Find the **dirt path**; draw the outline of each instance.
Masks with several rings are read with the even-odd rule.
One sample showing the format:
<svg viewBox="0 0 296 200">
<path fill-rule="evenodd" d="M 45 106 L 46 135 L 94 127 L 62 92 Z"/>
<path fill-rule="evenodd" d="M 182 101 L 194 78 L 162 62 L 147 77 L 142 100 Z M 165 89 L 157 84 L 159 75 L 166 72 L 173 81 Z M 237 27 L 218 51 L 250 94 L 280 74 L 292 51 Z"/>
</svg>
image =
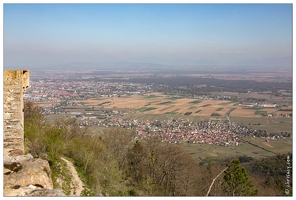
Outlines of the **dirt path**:
<svg viewBox="0 0 296 200">
<path fill-rule="evenodd" d="M 71 173 L 73 178 L 71 184 L 71 191 L 70 195 L 73 196 L 80 196 L 80 195 L 83 190 L 83 186 L 84 186 L 82 181 L 81 181 L 73 164 L 73 163 L 62 157 L 60 158 L 65 161 Z"/>
</svg>

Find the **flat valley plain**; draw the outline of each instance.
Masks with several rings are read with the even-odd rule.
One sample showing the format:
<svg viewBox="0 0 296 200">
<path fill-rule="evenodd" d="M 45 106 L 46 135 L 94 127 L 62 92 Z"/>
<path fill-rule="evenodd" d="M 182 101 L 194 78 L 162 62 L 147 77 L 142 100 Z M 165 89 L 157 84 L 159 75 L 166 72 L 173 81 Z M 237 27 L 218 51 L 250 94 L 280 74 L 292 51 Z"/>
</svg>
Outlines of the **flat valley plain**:
<svg viewBox="0 0 296 200">
<path fill-rule="evenodd" d="M 71 112 L 94 113 L 103 109 L 120 111 L 124 115 L 117 116 L 122 118 L 154 121 L 155 120 L 189 119 L 191 121 L 196 122 L 204 120 L 217 120 L 234 122 L 251 128 L 257 130 L 264 130 L 268 133 L 274 133 L 285 132 L 292 133 L 292 117 L 278 117 L 281 115 L 288 115 L 292 113 L 292 97 L 291 93 L 286 96 L 282 96 L 274 95 L 268 92 L 258 92 L 252 91 L 245 93 L 224 91 L 219 92 L 211 92 L 210 95 L 231 96 L 239 97 L 241 99 L 253 99 L 255 103 L 257 99 L 265 99 L 266 104 L 278 103 L 278 107 L 268 107 L 250 106 L 251 103 L 242 104 L 238 101 L 228 100 L 219 100 L 211 98 L 204 98 L 180 97 L 177 95 L 168 95 L 161 92 L 152 92 L 139 95 L 98 95 L 97 97 L 84 100 L 75 100 L 76 106 L 67 106 L 65 109 L 69 116 Z M 181 144 L 192 156 L 200 159 L 204 159 L 208 157 L 219 158 L 238 156 L 244 155 L 256 158 L 266 157 L 281 153 L 292 152 L 292 137 L 277 140 L 255 137 L 257 138 L 243 138 L 243 144 L 235 147 L 227 147 L 210 144 L 191 144 L 185 143 Z M 204 74 L 178 74 L 187 77 L 193 78 L 210 77 L 219 80 L 249 80 L 275 83 L 275 81 L 292 83 L 292 74 L 285 71 L 280 73 L 275 72 L 271 73 L 266 73 L 262 72 L 258 73 L 240 74 L 230 73 L 232 74 L 214 73 L 208 72 Z M 152 73 L 139 73 L 140 72 L 129 72 L 126 76 L 124 73 L 105 75 L 100 77 L 101 80 L 128 80 L 134 77 L 145 76 L 156 76 Z M 160 75 L 169 79 L 177 75 L 167 73 L 167 74 Z M 105 128 L 94 127 L 94 131 Z M 89 73 L 91 77 L 94 73 Z M 98 70 L 97 74 L 100 74 Z"/>
<path fill-rule="evenodd" d="M 258 129 L 260 128 L 265 129 L 268 133 L 275 132 L 292 132 L 292 117 L 264 117 L 259 113 L 263 112 L 269 114 L 279 115 L 280 114 L 288 114 L 292 111 L 283 111 L 279 108 L 252 108 L 241 105 L 236 102 L 222 100 L 186 98 L 179 98 L 169 97 L 160 93 L 152 93 L 144 96 L 138 95 L 134 95 L 122 97 L 103 97 L 81 101 L 77 101 L 77 103 L 83 103 L 85 107 L 91 107 L 95 109 L 105 108 L 104 109 L 124 110 L 125 114 L 124 118 L 147 120 L 162 120 L 178 118 L 193 120 L 214 119 L 227 120 L 228 115 L 232 122 L 242 123 Z M 217 113 L 221 116 L 210 116 L 214 113 Z M 186 115 L 184 114 L 191 111 L 191 115 Z M 285 108 L 288 109 L 292 109 L 292 105 Z"/>
<path fill-rule="evenodd" d="M 210 117 L 213 113 L 217 113 L 222 116 L 227 115 L 231 117 L 254 117 L 256 118 L 261 117 L 258 111 L 265 112 L 268 114 L 290 114 L 292 111 L 282 111 L 278 108 L 268 108 L 264 107 L 260 108 L 254 108 L 241 105 L 236 102 L 221 100 L 206 99 L 186 98 L 180 98 L 172 97 L 158 93 L 154 93 L 150 94 L 140 95 L 135 95 L 116 97 L 103 97 L 91 99 L 80 101 L 76 101 L 76 103 L 82 103 L 88 107 L 127 110 L 131 109 L 132 113 L 139 113 L 143 115 L 151 114 L 160 115 L 183 115 L 187 112 L 192 112 L 189 116 Z M 292 106 L 287 106 L 286 109 L 292 109 Z"/>
<path fill-rule="evenodd" d="M 285 132 L 292 133 L 292 117 L 264 117 L 259 113 L 264 112 L 276 115 L 285 113 L 289 115 L 289 111 L 282 111 L 278 108 L 251 108 L 240 105 L 236 102 L 221 100 L 185 98 L 179 98 L 169 97 L 160 93 L 154 93 L 143 96 L 139 95 L 134 95 L 122 97 L 102 97 L 94 99 L 90 99 L 83 101 L 79 101 L 76 103 L 83 103 L 85 107 L 90 107 L 96 109 L 102 108 L 107 109 L 122 110 L 125 114 L 122 118 L 154 121 L 152 120 L 169 120 L 181 118 L 182 119 L 188 119 L 195 122 L 209 119 L 214 120 L 227 120 L 247 126 L 256 130 L 266 130 L 267 133 L 272 133 Z M 235 147 L 227 147 L 210 144 L 189 144 L 184 142 L 182 145 L 193 157 L 202 160 L 208 157 L 221 158 L 243 156 L 241 155 L 257 158 L 272 156 L 273 155 L 287 153 L 292 151 L 292 138 L 287 138 L 279 140 L 270 140 L 267 142 L 265 138 L 244 138 L 243 144 Z M 221 116 L 210 116 L 214 113 L 218 113 Z M 184 115 L 190 111 L 191 115 Z M 293 109 L 290 105 L 287 109 Z"/>
</svg>

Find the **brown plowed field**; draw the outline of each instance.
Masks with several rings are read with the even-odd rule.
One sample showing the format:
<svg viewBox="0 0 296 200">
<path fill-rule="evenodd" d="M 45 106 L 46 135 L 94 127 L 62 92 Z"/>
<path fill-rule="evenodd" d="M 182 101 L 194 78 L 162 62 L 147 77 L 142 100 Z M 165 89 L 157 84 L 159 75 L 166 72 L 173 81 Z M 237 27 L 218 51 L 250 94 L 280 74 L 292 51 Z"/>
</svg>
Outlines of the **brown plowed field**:
<svg viewBox="0 0 296 200">
<path fill-rule="evenodd" d="M 242 108 L 238 107 L 233 111 L 232 111 L 230 115 L 233 116 L 255 116 L 255 110 Z"/>
<path fill-rule="evenodd" d="M 121 97 L 103 97 L 96 99 L 91 99 L 77 102 L 82 102 L 87 104 L 84 106 L 93 106 L 97 108 L 117 108 L 138 110 L 144 114 L 181 114 L 183 115 L 187 112 L 192 112 L 190 116 L 210 116 L 214 113 L 218 113 L 222 116 L 226 115 L 229 110 L 235 108 L 230 114 L 231 117 L 261 117 L 261 114 L 255 114 L 256 111 L 265 111 L 268 113 L 288 113 L 284 111 L 277 111 L 277 108 L 264 108 L 260 109 L 244 108 L 238 105 L 234 106 L 234 102 L 228 101 L 207 99 L 207 100 L 196 99 L 190 98 L 171 98 L 164 96 L 149 96 L 131 95 L 133 96 Z"/>
<path fill-rule="evenodd" d="M 228 110 L 233 107 L 229 101 L 209 100 L 201 100 L 185 98 L 179 99 L 172 99 L 165 97 L 149 97 L 134 95 L 136 96 L 124 97 L 119 97 L 121 98 L 115 97 L 111 98 L 106 97 L 99 99 L 91 99 L 78 102 L 86 103 L 86 106 L 91 106 L 109 108 L 123 108 L 138 109 L 147 107 L 156 109 L 145 111 L 145 114 L 163 114 L 172 112 L 176 112 L 183 114 L 187 112 L 192 112 L 191 116 L 192 115 L 197 116 L 209 116 L 213 113 L 218 113 L 224 116 Z M 194 113 L 198 111 L 198 110 L 202 110 L 198 113 Z M 217 109 L 221 109 L 218 112 Z"/>
</svg>

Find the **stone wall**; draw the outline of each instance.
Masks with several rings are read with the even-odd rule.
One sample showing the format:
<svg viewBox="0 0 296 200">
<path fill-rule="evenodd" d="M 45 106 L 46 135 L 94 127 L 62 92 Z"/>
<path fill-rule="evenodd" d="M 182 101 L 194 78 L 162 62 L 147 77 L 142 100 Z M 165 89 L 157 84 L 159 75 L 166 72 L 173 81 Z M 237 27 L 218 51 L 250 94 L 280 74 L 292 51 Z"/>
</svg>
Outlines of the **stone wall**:
<svg viewBox="0 0 296 200">
<path fill-rule="evenodd" d="M 4 101 L 4 116 L 3 114 L 4 122 L 3 126 L 4 130 L 4 156 L 15 156 L 24 154 L 24 111 L 23 94 L 29 87 L 29 78 L 30 74 L 28 70 L 4 70 L 4 78 L 3 76 L 4 83 L 4 89 L 3 93 Z"/>
<path fill-rule="evenodd" d="M 59 190 L 53 190 L 53 185 L 51 177 L 51 170 L 48 161 L 39 158 L 35 158 L 30 154 L 24 155 L 24 109 L 23 94 L 29 87 L 29 78 L 30 74 L 28 70 L 4 70 L 4 91 L 3 93 L 4 101 L 4 153 L 3 157 L 4 165 L 4 182 L 3 186 L 4 192 L 4 196 L 65 196 L 63 192 Z"/>
</svg>

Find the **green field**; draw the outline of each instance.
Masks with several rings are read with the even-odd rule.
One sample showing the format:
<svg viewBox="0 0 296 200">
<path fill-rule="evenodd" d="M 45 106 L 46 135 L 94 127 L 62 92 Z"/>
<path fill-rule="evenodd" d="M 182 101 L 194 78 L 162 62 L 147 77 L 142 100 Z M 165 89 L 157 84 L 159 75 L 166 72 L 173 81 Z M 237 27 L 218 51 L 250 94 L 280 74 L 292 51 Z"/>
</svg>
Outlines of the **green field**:
<svg viewBox="0 0 296 200">
<path fill-rule="evenodd" d="M 174 110 L 170 112 L 166 112 L 165 114 L 171 115 L 175 115 L 179 113 L 177 111 L 180 109 L 175 109 L 177 110 Z"/>
<path fill-rule="evenodd" d="M 220 108 L 216 109 L 216 111 L 221 111 L 225 108 L 222 107 L 218 107 Z"/>
<path fill-rule="evenodd" d="M 199 100 L 196 100 L 188 103 L 193 104 L 197 104 L 203 101 Z"/>
<path fill-rule="evenodd" d="M 212 105 L 210 104 L 206 104 L 204 105 L 200 107 L 206 107 Z"/>
<path fill-rule="evenodd" d="M 269 144 L 273 147 L 269 147 L 265 145 L 266 143 L 264 138 L 245 138 L 243 139 L 252 143 L 259 146 L 259 148 L 246 142 L 238 146 L 231 147 L 227 147 L 210 144 L 192 144 L 184 143 L 180 144 L 189 154 L 195 158 L 200 159 L 198 158 L 204 159 L 208 157 L 221 158 L 241 156 L 243 155 L 248 156 L 255 158 L 261 158 L 275 155 L 276 154 L 281 154 L 289 152 L 292 152 L 292 138 L 287 139 L 277 140 L 269 140 L 268 144 Z"/>
<path fill-rule="evenodd" d="M 168 97 L 170 98 L 166 98 L 166 99 L 174 101 L 174 100 L 183 99 L 180 97 Z"/>
<path fill-rule="evenodd" d="M 254 114 L 257 115 L 263 115 L 261 114 L 266 115 L 267 115 L 267 111 L 262 111 L 256 110 Z"/>
<path fill-rule="evenodd" d="M 143 107 L 138 109 L 137 110 L 137 111 L 144 112 L 157 109 L 158 108 L 150 107 Z"/>
<path fill-rule="evenodd" d="M 174 103 L 171 101 L 165 101 L 167 102 L 162 102 L 157 105 L 168 105 Z"/>
<path fill-rule="evenodd" d="M 263 109 L 261 108 L 257 108 L 251 107 L 249 108 L 245 108 L 243 109 L 252 110 L 256 110 L 257 111 Z"/>
<path fill-rule="evenodd" d="M 283 118 L 265 117 L 252 117 L 254 118 L 248 117 L 230 117 L 231 121 L 234 122 L 239 123 L 248 127 L 255 129 L 259 130 L 257 129 L 265 130 L 269 133 L 280 132 L 287 132 L 292 133 L 292 118 L 287 118 L 281 117 Z"/>
</svg>

